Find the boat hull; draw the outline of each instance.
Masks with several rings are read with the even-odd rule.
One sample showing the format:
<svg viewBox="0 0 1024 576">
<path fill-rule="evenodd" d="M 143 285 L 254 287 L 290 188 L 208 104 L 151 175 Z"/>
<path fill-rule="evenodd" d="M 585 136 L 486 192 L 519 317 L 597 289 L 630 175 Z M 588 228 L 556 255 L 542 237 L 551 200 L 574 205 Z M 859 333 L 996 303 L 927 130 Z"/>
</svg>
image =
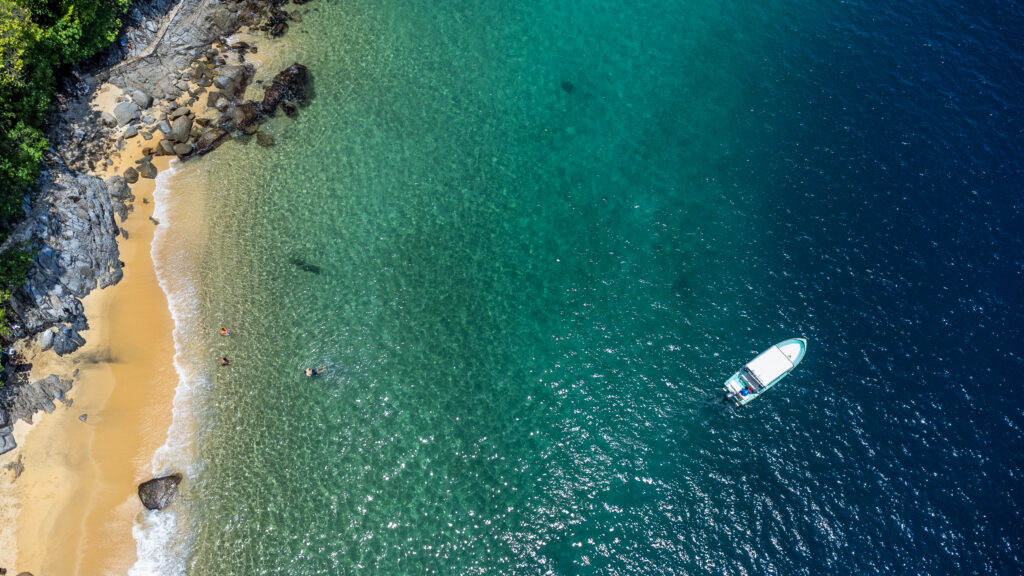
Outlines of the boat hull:
<svg viewBox="0 0 1024 576">
<path fill-rule="evenodd" d="M 783 341 L 768 349 L 730 377 L 724 384 L 727 399 L 731 399 L 739 406 L 745 405 L 757 398 L 784 378 L 802 361 L 806 352 L 807 340 L 802 338 L 792 338 Z M 763 382 L 757 378 L 764 378 L 768 382 Z"/>
</svg>

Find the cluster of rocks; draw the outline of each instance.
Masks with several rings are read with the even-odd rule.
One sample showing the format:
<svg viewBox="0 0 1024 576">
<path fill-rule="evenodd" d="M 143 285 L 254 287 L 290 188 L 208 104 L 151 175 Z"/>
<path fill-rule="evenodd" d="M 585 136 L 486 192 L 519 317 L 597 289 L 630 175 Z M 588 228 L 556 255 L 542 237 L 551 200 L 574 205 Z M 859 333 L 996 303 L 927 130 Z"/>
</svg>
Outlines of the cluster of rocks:
<svg viewBox="0 0 1024 576">
<path fill-rule="evenodd" d="M 208 56 L 206 60 L 197 61 L 193 72 L 200 89 L 210 87 L 206 93 L 206 113 L 197 117 L 190 107 L 170 104 L 157 128 L 163 136 L 156 147 L 143 147 L 144 156 L 138 171 L 129 167 L 124 176 L 130 183 L 139 176 L 148 177 L 147 172 L 154 173 L 148 158 L 155 155 L 176 155 L 182 159 L 206 154 L 215 149 L 229 138 L 256 135 L 257 142 L 263 146 L 274 145 L 272 135 L 260 130 L 260 125 L 280 108 L 289 116 L 294 116 L 299 106 L 307 104 L 312 94 L 312 77 L 305 66 L 295 63 L 277 75 L 265 90 L 263 101 L 240 100 L 254 73 L 252 65 L 216 65 L 219 60 L 211 60 L 214 56 Z"/>
<path fill-rule="evenodd" d="M 12 432 L 14 422 L 20 419 L 31 423 L 34 414 L 41 411 L 52 413 L 56 408 L 55 401 L 61 401 L 70 406 L 71 400 L 65 397 L 72 384 L 71 379 L 62 379 L 54 375 L 32 382 L 27 382 L 17 386 L 8 386 L 0 387 L 0 455 L 17 447 Z"/>
<path fill-rule="evenodd" d="M 239 13 L 239 22 L 258 30 L 267 31 L 271 37 L 280 37 L 288 31 L 288 21 L 296 19 L 294 15 L 285 11 L 281 7 L 288 0 L 271 0 L 267 1 L 253 0 L 241 0 L 240 3 L 242 7 Z M 303 4 L 308 0 L 292 0 L 294 4 Z"/>
</svg>

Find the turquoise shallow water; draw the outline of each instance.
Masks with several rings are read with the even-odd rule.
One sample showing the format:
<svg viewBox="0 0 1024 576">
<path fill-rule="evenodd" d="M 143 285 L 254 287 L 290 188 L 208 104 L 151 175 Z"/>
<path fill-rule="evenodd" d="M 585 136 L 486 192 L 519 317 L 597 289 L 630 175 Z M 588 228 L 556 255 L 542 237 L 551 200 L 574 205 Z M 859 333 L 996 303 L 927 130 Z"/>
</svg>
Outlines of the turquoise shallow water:
<svg viewBox="0 0 1024 576">
<path fill-rule="evenodd" d="M 969 186 L 925 174 L 959 155 L 959 147 L 934 145 L 951 127 L 975 122 L 977 147 L 1008 144 L 988 113 L 1005 90 L 979 52 L 958 52 L 994 89 L 951 118 L 941 102 L 921 101 L 916 82 L 956 97 L 957 73 L 928 74 L 907 30 L 950 30 L 963 14 L 898 5 L 818 7 L 802 3 L 602 2 L 367 3 L 316 1 L 306 6 L 278 55 L 304 62 L 314 73 L 317 96 L 296 120 L 274 120 L 275 148 L 228 145 L 201 165 L 210 172 L 211 237 L 196 279 L 205 355 L 231 357 L 232 366 L 209 372 L 196 413 L 198 465 L 184 492 L 189 538 L 181 552 L 188 574 L 813 573 L 820 568 L 867 573 L 994 572 L 1019 563 L 1010 526 L 1019 516 L 1019 456 L 997 464 L 987 460 L 1006 434 L 1020 434 L 1020 408 L 980 407 L 986 387 L 953 364 L 979 351 L 955 340 L 980 321 L 1011 326 L 989 334 L 997 361 L 1020 369 L 1012 304 L 1020 302 L 1019 236 L 1001 215 L 1021 211 L 1005 192 L 1020 164 L 994 161 L 988 171 L 955 170 Z M 808 360 L 791 379 L 745 410 L 718 403 L 719 383 L 765 346 L 793 335 L 811 338 Z M 943 360 L 962 387 L 918 399 L 906 395 Z M 1007 15 L 976 15 L 989 40 L 1020 12 L 1012 6 Z M 985 237 L 947 241 L 963 222 L 987 223 Z M 992 490 L 1010 496 L 1010 507 L 993 506 L 983 495 Z M 322 376 L 307 380 L 301 370 L 325 365 Z M 230 339 L 213 335 L 220 325 L 232 328 Z M 872 23 L 876 9 L 893 25 Z M 994 279 L 980 292 L 978 273 Z"/>
</svg>

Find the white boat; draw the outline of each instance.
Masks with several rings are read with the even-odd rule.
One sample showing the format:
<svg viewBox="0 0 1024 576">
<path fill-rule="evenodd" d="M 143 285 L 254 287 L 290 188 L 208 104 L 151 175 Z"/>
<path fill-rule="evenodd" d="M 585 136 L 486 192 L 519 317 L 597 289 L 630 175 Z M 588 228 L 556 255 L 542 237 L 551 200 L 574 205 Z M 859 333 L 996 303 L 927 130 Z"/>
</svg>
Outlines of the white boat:
<svg viewBox="0 0 1024 576">
<path fill-rule="evenodd" d="M 802 338 L 791 338 L 778 343 L 754 358 L 725 382 L 726 398 L 734 400 L 740 406 L 747 404 L 780 381 L 794 369 L 802 360 L 806 352 L 807 340 Z"/>
</svg>

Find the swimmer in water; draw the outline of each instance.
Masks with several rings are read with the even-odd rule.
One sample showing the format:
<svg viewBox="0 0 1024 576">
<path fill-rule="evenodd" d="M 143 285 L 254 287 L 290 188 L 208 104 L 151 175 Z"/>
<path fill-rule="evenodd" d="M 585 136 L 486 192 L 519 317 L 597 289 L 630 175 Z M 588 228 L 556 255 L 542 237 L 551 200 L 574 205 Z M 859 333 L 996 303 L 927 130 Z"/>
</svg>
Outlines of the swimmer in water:
<svg viewBox="0 0 1024 576">
<path fill-rule="evenodd" d="M 223 336 L 227 336 L 230 334 L 228 330 L 227 329 L 222 327 L 220 330 L 220 335 Z"/>
<path fill-rule="evenodd" d="M 311 377 L 319 375 L 325 368 L 325 366 L 321 366 L 316 368 L 306 368 L 304 372 L 307 377 Z"/>
<path fill-rule="evenodd" d="M 221 357 L 219 361 L 219 362 L 221 366 L 225 366 L 229 365 L 229 360 L 225 357 Z"/>
</svg>

